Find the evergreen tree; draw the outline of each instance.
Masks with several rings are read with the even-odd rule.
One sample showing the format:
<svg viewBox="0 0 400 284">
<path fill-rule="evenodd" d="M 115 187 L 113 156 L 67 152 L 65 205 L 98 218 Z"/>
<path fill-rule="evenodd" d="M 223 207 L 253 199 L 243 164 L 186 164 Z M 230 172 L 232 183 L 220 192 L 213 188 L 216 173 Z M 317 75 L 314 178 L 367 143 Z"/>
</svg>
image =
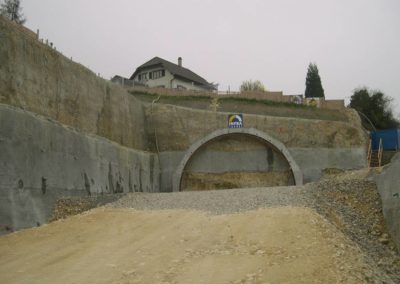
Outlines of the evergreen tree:
<svg viewBox="0 0 400 284">
<path fill-rule="evenodd" d="M 321 80 L 319 75 L 318 68 L 316 64 L 310 63 L 308 67 L 306 82 L 305 97 L 308 98 L 314 98 L 325 97 L 324 94 L 324 90 L 322 86 Z"/>
<path fill-rule="evenodd" d="M 5 0 L 5 1 L 0 7 L 0 13 L 3 17 L 4 16 L 12 21 L 16 22 L 18 24 L 24 24 L 26 20 L 21 11 L 22 9 L 20 6 L 20 0 Z"/>
</svg>

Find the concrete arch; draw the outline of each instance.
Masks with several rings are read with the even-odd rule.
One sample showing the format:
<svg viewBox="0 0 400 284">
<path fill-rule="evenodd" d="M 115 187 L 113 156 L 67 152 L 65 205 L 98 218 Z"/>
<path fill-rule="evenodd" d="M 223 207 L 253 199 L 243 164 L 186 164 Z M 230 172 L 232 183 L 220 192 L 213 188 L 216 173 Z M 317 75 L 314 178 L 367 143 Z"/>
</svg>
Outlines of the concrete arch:
<svg viewBox="0 0 400 284">
<path fill-rule="evenodd" d="M 281 152 L 289 164 L 293 174 L 296 185 L 303 185 L 303 175 L 299 167 L 284 144 L 267 134 L 256 129 L 252 128 L 227 128 L 217 130 L 204 137 L 196 142 L 187 150 L 178 166 L 173 176 L 172 184 L 174 192 L 180 191 L 181 179 L 186 165 L 195 152 L 201 147 L 208 142 L 218 137 L 227 135 L 232 134 L 244 134 L 254 136 L 259 138 L 274 146 L 277 150 Z"/>
</svg>

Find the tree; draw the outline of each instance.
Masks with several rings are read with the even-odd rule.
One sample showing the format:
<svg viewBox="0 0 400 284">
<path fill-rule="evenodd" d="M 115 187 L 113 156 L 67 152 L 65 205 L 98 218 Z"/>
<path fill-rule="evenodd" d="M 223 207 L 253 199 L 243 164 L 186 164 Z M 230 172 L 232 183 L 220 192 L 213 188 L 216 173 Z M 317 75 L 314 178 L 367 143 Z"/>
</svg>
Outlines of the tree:
<svg viewBox="0 0 400 284">
<path fill-rule="evenodd" d="M 393 99 L 387 96 L 379 90 L 371 91 L 368 88 L 364 87 L 362 88 L 356 89 L 351 97 L 350 104 L 349 106 L 357 110 L 361 115 L 364 119 L 364 116 L 368 118 L 373 125 L 378 129 L 387 129 L 400 127 L 400 122 L 394 118 L 391 105 Z M 366 129 L 373 130 L 369 123 L 363 123 Z"/>
<path fill-rule="evenodd" d="M 242 92 L 251 91 L 258 91 L 265 92 L 266 90 L 264 86 L 261 81 L 256 80 L 256 81 L 249 80 L 247 81 L 243 81 L 240 87 L 240 91 Z"/>
<path fill-rule="evenodd" d="M 0 13 L 3 17 L 4 16 L 12 21 L 16 22 L 18 24 L 24 24 L 26 20 L 24 16 L 21 11 L 22 9 L 20 6 L 20 0 L 5 0 L 5 1 L 0 7 Z"/>
<path fill-rule="evenodd" d="M 318 68 L 316 64 L 310 63 L 308 67 L 307 75 L 306 78 L 306 82 L 305 97 L 308 98 L 314 98 L 325 97 L 324 95 L 324 91 L 319 74 Z"/>
</svg>

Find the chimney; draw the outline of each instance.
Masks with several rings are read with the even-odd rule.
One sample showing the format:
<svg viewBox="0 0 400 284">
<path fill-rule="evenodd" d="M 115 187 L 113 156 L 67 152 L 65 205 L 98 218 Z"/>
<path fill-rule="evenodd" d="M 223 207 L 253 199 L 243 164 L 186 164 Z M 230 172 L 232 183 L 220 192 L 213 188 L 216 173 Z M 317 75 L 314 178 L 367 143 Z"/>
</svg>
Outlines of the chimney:
<svg viewBox="0 0 400 284">
<path fill-rule="evenodd" d="M 182 59 L 180 56 L 178 59 L 178 64 L 181 68 L 182 66 Z"/>
</svg>

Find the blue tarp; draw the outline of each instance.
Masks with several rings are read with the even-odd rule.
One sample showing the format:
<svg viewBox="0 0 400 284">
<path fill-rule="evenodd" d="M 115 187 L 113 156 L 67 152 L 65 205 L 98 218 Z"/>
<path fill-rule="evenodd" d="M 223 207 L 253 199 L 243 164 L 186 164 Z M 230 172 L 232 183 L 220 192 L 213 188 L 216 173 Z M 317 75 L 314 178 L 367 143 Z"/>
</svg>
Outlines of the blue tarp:
<svg viewBox="0 0 400 284">
<path fill-rule="evenodd" d="M 373 132 L 372 131 L 370 135 L 372 142 L 372 149 L 375 150 L 379 149 L 379 143 L 380 139 L 382 139 L 383 145 L 383 150 L 399 150 L 400 148 L 400 129 L 388 129 L 386 130 L 381 130 Z"/>
</svg>

